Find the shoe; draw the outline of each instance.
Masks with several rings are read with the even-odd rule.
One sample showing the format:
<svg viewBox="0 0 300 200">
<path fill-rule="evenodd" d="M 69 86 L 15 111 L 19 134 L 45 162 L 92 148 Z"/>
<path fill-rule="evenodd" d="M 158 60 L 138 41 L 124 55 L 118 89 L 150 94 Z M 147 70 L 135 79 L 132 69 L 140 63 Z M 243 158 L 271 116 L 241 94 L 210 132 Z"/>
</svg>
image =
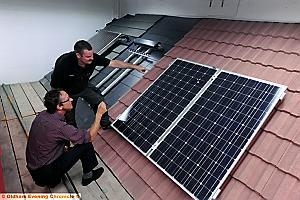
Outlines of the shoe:
<svg viewBox="0 0 300 200">
<path fill-rule="evenodd" d="M 111 124 L 111 122 L 107 123 L 109 124 L 103 125 L 101 126 L 103 130 L 112 129 Z"/>
<path fill-rule="evenodd" d="M 103 174 L 104 170 L 104 168 L 102 167 L 99 168 L 95 170 L 92 170 L 93 175 L 92 176 L 92 177 L 84 179 L 83 177 L 82 179 L 82 185 L 85 186 L 89 185 L 91 182 L 96 180 Z"/>
</svg>

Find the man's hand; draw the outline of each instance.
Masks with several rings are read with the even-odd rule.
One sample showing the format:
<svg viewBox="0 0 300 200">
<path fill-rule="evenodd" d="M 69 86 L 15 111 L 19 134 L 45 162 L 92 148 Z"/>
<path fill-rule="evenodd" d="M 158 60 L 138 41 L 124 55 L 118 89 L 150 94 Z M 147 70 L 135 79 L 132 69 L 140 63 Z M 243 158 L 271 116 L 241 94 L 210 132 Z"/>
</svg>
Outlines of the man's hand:
<svg viewBox="0 0 300 200">
<path fill-rule="evenodd" d="M 147 70 L 143 67 L 139 65 L 131 64 L 133 63 L 128 63 L 123 61 L 117 60 L 111 60 L 109 65 L 110 67 L 119 68 L 127 68 L 134 69 L 142 73 L 145 73 L 146 71 Z"/>
<path fill-rule="evenodd" d="M 147 70 L 143 67 L 139 65 L 135 65 L 134 69 L 142 73 L 145 73 L 146 71 Z"/>
<path fill-rule="evenodd" d="M 98 106 L 97 113 L 95 114 L 101 116 L 107 111 L 106 107 L 106 104 L 103 102 L 101 102 Z"/>
</svg>

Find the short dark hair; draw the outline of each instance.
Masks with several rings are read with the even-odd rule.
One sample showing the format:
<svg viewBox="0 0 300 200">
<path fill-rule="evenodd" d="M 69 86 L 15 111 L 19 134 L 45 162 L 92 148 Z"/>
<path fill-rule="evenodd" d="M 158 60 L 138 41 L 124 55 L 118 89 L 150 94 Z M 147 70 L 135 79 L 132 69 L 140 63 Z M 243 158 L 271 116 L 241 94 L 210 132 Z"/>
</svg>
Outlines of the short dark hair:
<svg viewBox="0 0 300 200">
<path fill-rule="evenodd" d="M 48 91 L 45 95 L 44 100 L 44 104 L 47 109 L 47 112 L 51 114 L 55 113 L 57 108 L 57 105 L 61 104 L 60 103 L 60 97 L 61 93 L 60 95 L 61 90 L 59 89 L 55 89 Z"/>
<path fill-rule="evenodd" d="M 92 48 L 91 44 L 84 40 L 80 40 L 76 42 L 74 46 L 74 50 L 76 53 L 80 53 L 82 55 L 84 50 L 90 50 L 88 51 L 92 50 Z"/>
</svg>

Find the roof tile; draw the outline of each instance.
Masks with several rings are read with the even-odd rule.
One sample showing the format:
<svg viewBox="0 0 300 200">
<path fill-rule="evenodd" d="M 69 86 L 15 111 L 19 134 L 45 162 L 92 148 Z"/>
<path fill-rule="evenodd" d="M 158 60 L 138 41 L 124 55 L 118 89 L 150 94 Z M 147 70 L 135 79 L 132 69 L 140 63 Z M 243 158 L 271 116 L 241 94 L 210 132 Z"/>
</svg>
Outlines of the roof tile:
<svg viewBox="0 0 300 200">
<path fill-rule="evenodd" d="M 257 185 L 258 181 L 259 183 L 264 174 L 266 169 L 269 166 L 260 159 L 249 154 L 245 157 L 245 159 L 244 160 L 238 168 L 234 176 L 235 177 L 250 187 L 250 188 L 255 189 Z M 252 172 L 255 171 L 255 173 Z"/>
<path fill-rule="evenodd" d="M 287 91 L 286 95 L 285 95 L 284 99 L 280 105 L 279 105 L 278 109 L 282 111 L 288 112 L 290 114 L 294 117 L 296 116 L 300 116 L 300 98 L 299 100 L 300 95 L 297 93 L 295 93 Z"/>
<path fill-rule="evenodd" d="M 281 159 L 278 166 L 284 170 L 294 175 L 299 179 L 300 179 L 300 146 L 290 143 L 284 154 Z"/>
<path fill-rule="evenodd" d="M 277 165 L 282 156 L 286 150 L 288 146 L 289 142 L 278 137 L 270 133 L 264 132 L 261 135 L 254 144 L 250 151 L 268 162 L 272 163 L 275 165 Z"/>
<path fill-rule="evenodd" d="M 148 190 L 148 186 L 134 171 L 130 170 L 130 171 L 126 177 L 127 178 L 123 181 L 122 182 L 125 187 L 135 199 L 138 199 L 142 197 L 144 193 Z"/>
<path fill-rule="evenodd" d="M 166 69 L 169 65 L 169 64 L 173 62 L 174 59 L 170 57 L 165 57 L 167 56 L 163 57 L 160 61 L 159 59 L 158 63 L 155 64 L 155 66 L 160 68 L 162 69 Z"/>
<path fill-rule="evenodd" d="M 120 98 L 119 101 L 123 103 L 125 106 L 129 107 L 135 100 L 136 99 L 138 98 L 140 94 L 134 90 L 130 90 L 130 91 Z"/>
<path fill-rule="evenodd" d="M 129 93 L 121 98 L 119 102 L 110 109 L 110 115 L 115 119 L 141 93 L 163 72 L 176 57 L 250 76 L 282 84 L 288 86 L 288 90 L 284 100 L 265 127 L 260 136 L 246 155 L 244 159 L 233 174 L 229 182 L 224 188 L 220 196 L 221 200 L 260 199 L 299 199 L 300 182 L 299 178 L 300 170 L 300 161 L 299 151 L 300 137 L 298 133 L 300 112 L 300 62 L 300 24 L 252 22 L 217 19 L 203 19 L 162 58 L 132 89 Z M 102 134 L 103 141 L 96 148 L 99 152 L 104 161 L 114 165 L 112 168 L 118 171 L 118 175 L 122 177 L 122 182 L 135 199 L 146 199 L 148 195 L 156 199 L 160 198 L 169 200 L 178 199 L 190 199 L 190 197 L 177 186 L 141 154 L 134 149 L 118 141 L 124 139 L 113 137 L 110 132 Z M 113 149 L 104 147 L 106 143 L 113 146 Z M 117 151 L 118 154 L 111 153 L 107 151 Z M 113 160 L 114 156 L 122 158 Z M 123 171 L 121 165 L 126 165 Z"/>
<path fill-rule="evenodd" d="M 296 91 L 299 92 L 300 92 L 300 75 L 299 73 L 295 75 L 292 81 L 291 81 L 289 85 L 289 89 L 296 92 Z"/>
<path fill-rule="evenodd" d="M 285 175 L 282 171 L 275 169 L 264 188 L 264 189 L 261 194 L 267 199 L 274 199 L 274 197 L 276 193 L 279 189 L 281 184 L 282 178 L 283 180 Z"/>
<path fill-rule="evenodd" d="M 152 189 L 147 189 L 144 193 L 139 199 L 140 200 L 150 200 L 148 199 L 155 200 L 161 200 L 161 198 L 155 193 L 154 193 Z"/>
<path fill-rule="evenodd" d="M 146 89 L 152 82 L 149 80 L 145 78 L 142 78 L 137 84 L 132 87 L 132 89 L 139 93 L 142 93 L 145 89 L 146 91 Z"/>
<path fill-rule="evenodd" d="M 146 181 L 148 181 L 153 174 L 154 172 L 158 170 L 156 166 L 152 163 L 148 162 L 150 163 L 146 163 L 148 164 L 144 166 L 140 173 L 140 176 Z"/>
<path fill-rule="evenodd" d="M 272 118 L 267 124 L 264 129 L 273 133 L 280 137 L 288 140 L 293 141 L 295 137 L 296 137 L 298 133 L 294 130 L 299 130 L 300 128 L 300 118 L 296 118 L 287 113 L 283 112 L 275 112 L 275 113 Z"/>
<path fill-rule="evenodd" d="M 110 108 L 108 112 L 109 112 L 110 117 L 114 120 L 121 114 L 119 113 L 122 113 L 127 107 L 122 103 L 116 103 L 115 105 Z"/>
<path fill-rule="evenodd" d="M 286 199 L 291 200 L 299 200 L 300 198 L 300 181 L 297 181 L 295 184 L 291 185 L 289 185 L 291 189 L 289 194 L 286 195 Z"/>
<path fill-rule="evenodd" d="M 148 160 L 143 156 L 139 156 L 141 157 L 137 157 L 137 159 L 133 160 L 130 162 L 129 161 L 129 165 L 133 168 L 136 173 L 140 174 L 141 172 L 148 163 Z"/>
<path fill-rule="evenodd" d="M 232 200 L 245 200 L 249 199 L 254 200 L 262 200 L 262 197 L 255 193 L 249 188 L 244 185 L 244 184 L 233 178 L 228 184 L 224 190 L 223 190 L 218 199 L 221 200 L 229 199 Z M 250 197 L 251 195 L 251 199 Z"/>
<path fill-rule="evenodd" d="M 164 70 L 160 68 L 154 67 L 156 68 L 153 68 L 148 72 L 144 75 L 144 78 L 148 79 L 152 81 L 156 80 L 157 78 Z"/>
</svg>

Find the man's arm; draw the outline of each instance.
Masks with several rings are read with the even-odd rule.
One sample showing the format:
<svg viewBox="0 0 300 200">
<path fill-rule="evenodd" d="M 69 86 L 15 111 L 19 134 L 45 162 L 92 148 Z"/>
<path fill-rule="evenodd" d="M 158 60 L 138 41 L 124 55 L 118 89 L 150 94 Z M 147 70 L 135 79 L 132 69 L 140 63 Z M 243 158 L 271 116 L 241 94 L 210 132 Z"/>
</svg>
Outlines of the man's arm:
<svg viewBox="0 0 300 200">
<path fill-rule="evenodd" d="M 51 80 L 50 84 L 52 88 L 63 88 L 64 78 L 65 75 L 63 74 L 65 73 L 63 69 L 64 69 L 64 67 L 60 65 L 62 64 L 60 62 L 56 61 L 54 69 L 51 75 Z"/>
<path fill-rule="evenodd" d="M 127 63 L 122 61 L 116 60 L 111 60 L 109 64 L 110 67 L 119 68 L 128 68 L 136 70 L 142 73 L 143 73 L 147 70 L 145 68 L 139 65 L 131 64 L 132 63 Z"/>
<path fill-rule="evenodd" d="M 90 138 L 91 143 L 93 140 L 94 142 L 94 140 L 97 135 L 98 131 L 100 127 L 100 121 L 103 114 L 107 111 L 106 106 L 104 102 L 101 102 L 98 106 L 97 112 L 95 116 L 95 119 L 89 130 Z"/>
</svg>

